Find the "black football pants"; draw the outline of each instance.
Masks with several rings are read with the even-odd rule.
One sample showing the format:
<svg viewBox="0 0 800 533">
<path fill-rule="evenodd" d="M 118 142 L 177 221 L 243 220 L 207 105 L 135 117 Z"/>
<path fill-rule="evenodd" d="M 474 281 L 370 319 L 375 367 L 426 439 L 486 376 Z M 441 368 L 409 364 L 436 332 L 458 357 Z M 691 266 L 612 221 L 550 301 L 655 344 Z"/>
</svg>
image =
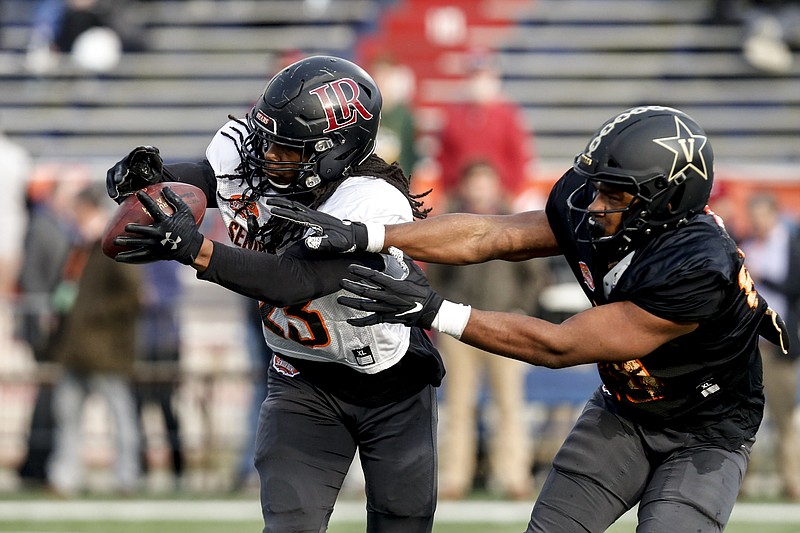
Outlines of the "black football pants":
<svg viewBox="0 0 800 533">
<path fill-rule="evenodd" d="M 271 366 L 268 381 L 268 395 L 261 408 L 256 444 L 255 462 L 260 478 L 262 511 L 265 524 L 264 533 L 317 533 L 326 531 L 339 491 L 358 448 L 366 483 L 367 533 L 428 533 L 432 530 L 437 488 L 436 440 L 437 412 L 435 389 L 430 385 L 409 399 L 375 408 L 360 407 L 339 400 L 306 382 L 300 374 L 291 377 L 280 374 Z"/>
<path fill-rule="evenodd" d="M 690 434 L 646 429 L 608 410 L 599 389 L 590 400 L 554 460 L 552 469 L 535 504 L 527 533 L 548 533 L 603 532 L 628 510 L 639 504 L 637 533 L 690 532 L 719 532 L 724 529 L 735 502 L 748 464 L 752 441 L 733 451 L 700 442 Z"/>
</svg>

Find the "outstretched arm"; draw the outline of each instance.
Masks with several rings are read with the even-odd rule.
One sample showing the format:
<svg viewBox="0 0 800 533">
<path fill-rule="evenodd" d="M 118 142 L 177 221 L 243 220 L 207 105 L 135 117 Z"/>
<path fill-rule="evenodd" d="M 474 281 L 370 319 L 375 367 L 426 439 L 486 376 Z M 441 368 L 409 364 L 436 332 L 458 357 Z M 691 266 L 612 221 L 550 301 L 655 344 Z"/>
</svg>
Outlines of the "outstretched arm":
<svg viewBox="0 0 800 533">
<path fill-rule="evenodd" d="M 460 341 L 490 352 L 536 365 L 556 368 L 607 361 L 625 361 L 643 357 L 670 340 L 693 331 L 698 324 L 680 324 L 660 318 L 629 302 L 617 302 L 587 309 L 559 324 L 519 314 L 484 311 L 473 308 Z M 609 334 L 610 331 L 624 331 L 625 335 Z"/>
<path fill-rule="evenodd" d="M 512 215 L 447 214 L 409 223 L 385 226 L 384 247 L 395 246 L 413 258 L 428 262 L 452 264 L 473 264 L 495 259 L 518 261 L 560 254 L 558 246 L 544 211 L 530 211 Z"/>
<path fill-rule="evenodd" d="M 332 216 L 284 199 L 273 199 L 268 202 L 272 207 L 271 214 L 310 228 L 312 234 L 304 241 L 310 249 L 338 252 L 348 252 L 363 250 L 375 252 L 385 250 L 391 245 L 399 248 L 412 257 L 421 261 L 452 264 L 468 264 L 497 259 L 516 261 L 560 254 L 557 243 L 544 211 L 532 211 L 511 215 L 500 215 L 448 214 L 408 223 L 386 226 L 338 220 Z"/>
<path fill-rule="evenodd" d="M 152 225 L 128 224 L 125 229 L 129 234 L 115 237 L 114 244 L 128 248 L 114 257 L 119 262 L 138 263 L 159 260 L 175 260 L 197 269 L 199 278 L 216 283 L 237 293 L 282 307 L 303 302 L 339 291 L 339 280 L 346 275 L 348 265 L 355 262 L 383 269 L 383 260 L 377 254 L 363 253 L 357 255 L 327 254 L 311 254 L 302 243 L 296 243 L 280 256 L 222 245 L 207 238 L 200 233 L 190 209 L 182 199 L 167 186 L 163 191 L 164 198 L 174 209 L 173 215 L 167 215 L 155 201 L 143 192 L 138 192 L 137 197 L 153 218 Z"/>
<path fill-rule="evenodd" d="M 360 297 L 339 296 L 338 301 L 344 305 L 373 314 L 348 320 L 351 324 L 359 326 L 382 322 L 397 323 L 437 330 L 455 337 L 468 344 L 499 355 L 537 365 L 556 368 L 606 361 L 625 361 L 645 356 L 666 342 L 697 329 L 697 323 L 682 324 L 657 317 L 631 302 L 617 302 L 592 308 L 577 314 L 560 324 L 514 313 L 483 311 L 445 300 L 430 288 L 419 267 L 407 261 L 409 274 L 401 280 L 357 265 L 351 266 L 349 279 L 342 280 L 342 286 Z M 624 332 L 624 335 L 609 334 L 609 331 Z"/>
</svg>

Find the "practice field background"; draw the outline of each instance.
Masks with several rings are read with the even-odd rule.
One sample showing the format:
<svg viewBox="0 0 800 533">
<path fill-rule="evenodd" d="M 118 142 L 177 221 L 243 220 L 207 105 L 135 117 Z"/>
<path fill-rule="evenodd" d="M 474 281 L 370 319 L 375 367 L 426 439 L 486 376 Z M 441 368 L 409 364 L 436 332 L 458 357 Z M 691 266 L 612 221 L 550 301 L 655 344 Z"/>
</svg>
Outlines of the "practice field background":
<svg viewBox="0 0 800 533">
<path fill-rule="evenodd" d="M 241 533 L 262 531 L 257 497 L 253 499 L 185 500 L 131 500 L 57 501 L 49 499 L 35 500 L 0 500 L 0 532 L 75 533 L 138 533 L 147 532 L 170 533 Z M 434 533 L 523 533 L 532 504 L 527 502 L 512 502 L 469 500 L 460 502 L 442 502 L 439 506 Z M 800 533 L 800 505 L 740 502 L 735 509 L 726 533 Z M 337 505 L 328 533 L 358 533 L 364 531 L 364 503 L 360 501 L 342 501 Z M 635 528 L 635 514 L 631 511 L 607 531 L 611 533 L 633 532 Z"/>
</svg>

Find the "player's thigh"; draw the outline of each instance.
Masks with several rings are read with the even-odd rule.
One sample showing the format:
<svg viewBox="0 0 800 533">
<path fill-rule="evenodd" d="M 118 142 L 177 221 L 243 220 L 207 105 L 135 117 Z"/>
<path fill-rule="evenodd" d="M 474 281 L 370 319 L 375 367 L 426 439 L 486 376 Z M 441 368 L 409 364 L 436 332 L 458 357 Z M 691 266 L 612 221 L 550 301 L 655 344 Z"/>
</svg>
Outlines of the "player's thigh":
<svg viewBox="0 0 800 533">
<path fill-rule="evenodd" d="M 633 426 L 604 407 L 602 398 L 595 394 L 577 420 L 575 425 L 554 459 L 553 464 L 532 512 L 527 532 L 547 533 L 584 531 L 603 532 L 637 502 L 645 487 L 650 473 L 649 465 L 642 442 Z"/>
<path fill-rule="evenodd" d="M 696 531 L 709 532 L 722 531 L 729 518 L 748 464 L 751 443 L 733 451 L 729 451 L 721 448 L 708 446 L 688 448 L 676 453 L 656 469 L 639 505 L 639 522 L 638 533 L 668 531 Z"/>
<path fill-rule="evenodd" d="M 432 518 L 436 503 L 436 478 L 437 472 L 436 453 L 437 410 L 435 388 L 428 386 L 408 399 L 379 408 L 369 410 L 369 416 L 363 418 L 359 427 L 359 454 L 365 475 L 368 511 L 392 516 Z"/>
<path fill-rule="evenodd" d="M 342 421 L 334 401 L 298 378 L 280 376 L 270 380 L 268 395 L 261 407 L 256 440 L 255 462 L 260 478 L 262 511 L 265 523 L 265 532 L 306 531 L 321 531 L 329 519 L 338 493 L 355 453 L 355 441 Z"/>
</svg>

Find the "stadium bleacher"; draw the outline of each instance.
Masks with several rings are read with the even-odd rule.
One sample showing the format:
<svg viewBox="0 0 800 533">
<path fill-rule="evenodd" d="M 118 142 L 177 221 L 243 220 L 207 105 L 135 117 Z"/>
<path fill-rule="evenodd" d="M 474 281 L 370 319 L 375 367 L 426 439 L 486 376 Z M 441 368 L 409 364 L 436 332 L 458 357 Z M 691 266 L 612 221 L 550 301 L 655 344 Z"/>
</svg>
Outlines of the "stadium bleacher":
<svg viewBox="0 0 800 533">
<path fill-rule="evenodd" d="M 753 69 L 740 55 L 742 29 L 735 23 L 708 25 L 709 2 L 692 0 L 595 0 L 482 1 L 400 0 L 389 2 L 362 0 L 295 1 L 279 0 L 157 0 L 140 3 L 141 16 L 146 22 L 148 50 L 126 54 L 116 70 L 97 76 L 84 75 L 67 64 L 47 76 L 32 76 L 22 68 L 35 1 L 12 0 L 2 3 L 2 54 L 0 68 L 0 127 L 38 156 L 50 158 L 116 157 L 130 146 L 145 142 L 161 146 L 163 154 L 176 159 L 197 156 L 208 138 L 228 113 L 244 113 L 267 76 L 271 58 L 285 49 L 357 57 L 377 48 L 390 50 L 415 70 L 419 82 L 418 99 L 422 127 L 433 132 L 437 127 L 435 109 L 457 95 L 459 59 L 470 46 L 497 49 L 507 94 L 523 106 L 542 164 L 568 162 L 597 124 L 618 110 L 642 103 L 663 103 L 682 108 L 700 120 L 713 138 L 718 162 L 753 167 L 797 166 L 800 159 L 800 66 L 783 75 L 764 74 Z M 431 13 L 444 7 L 463 10 L 466 26 L 460 41 L 441 44 L 430 36 Z"/>
</svg>

